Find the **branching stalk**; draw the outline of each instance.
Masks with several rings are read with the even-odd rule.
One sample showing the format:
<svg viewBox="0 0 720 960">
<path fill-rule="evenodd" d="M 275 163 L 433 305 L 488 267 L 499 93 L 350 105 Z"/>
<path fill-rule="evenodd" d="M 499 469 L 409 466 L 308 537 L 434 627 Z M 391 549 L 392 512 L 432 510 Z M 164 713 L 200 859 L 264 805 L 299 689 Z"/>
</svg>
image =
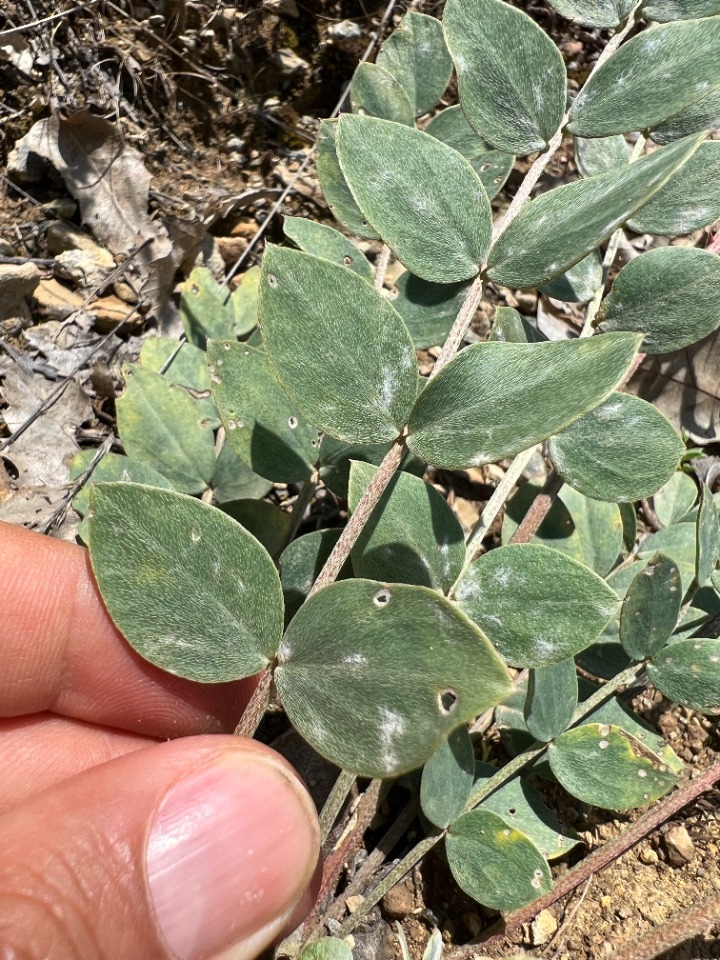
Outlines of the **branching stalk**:
<svg viewBox="0 0 720 960">
<path fill-rule="evenodd" d="M 563 479 L 553 470 L 549 474 L 542 489 L 533 502 L 511 539 L 511 544 L 525 544 L 530 542 L 547 516 L 564 484 Z"/>
</svg>

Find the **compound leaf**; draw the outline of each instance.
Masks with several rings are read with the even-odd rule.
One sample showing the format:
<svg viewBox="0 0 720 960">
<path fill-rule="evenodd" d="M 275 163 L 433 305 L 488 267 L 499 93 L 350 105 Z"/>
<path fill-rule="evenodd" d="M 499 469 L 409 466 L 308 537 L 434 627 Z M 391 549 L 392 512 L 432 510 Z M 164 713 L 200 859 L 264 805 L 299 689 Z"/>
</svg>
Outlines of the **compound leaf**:
<svg viewBox="0 0 720 960">
<path fill-rule="evenodd" d="M 400 261 L 414 274 L 432 282 L 450 283 L 474 277 L 484 260 L 490 243 L 491 213 L 489 200 L 481 181 L 468 162 L 458 153 L 428 134 L 377 118 L 343 115 L 338 123 L 337 146 L 341 167 L 359 208 Z"/>
<path fill-rule="evenodd" d="M 512 685 L 506 668 L 483 633 L 445 598 L 424 587 L 352 579 L 330 585 L 310 598 L 291 621 L 280 649 L 275 677 L 278 693 L 292 723 L 314 748 L 331 761 L 362 776 L 391 778 L 422 765 L 439 747 L 452 730 L 504 699 Z"/>
<path fill-rule="evenodd" d="M 645 334 L 641 349 L 644 353 L 668 353 L 692 345 L 712 332 L 720 321 L 720 257 L 706 250 L 686 247 L 665 247 L 651 250 L 630 262 L 618 274 L 610 294 L 602 303 L 599 318 L 600 331 L 631 330 Z"/>
<path fill-rule="evenodd" d="M 705 714 L 720 714 L 720 641 L 716 639 L 702 639 L 690 638 L 673 643 L 657 653 L 647 667 L 648 676 L 652 684 L 673 702 Z"/>
<path fill-rule="evenodd" d="M 667 481 L 677 468 L 685 447 L 669 421 L 651 404 L 628 394 L 614 393 L 610 398 L 551 439 L 548 444 L 548 452 L 558 472 L 565 481 L 585 495 L 600 500 L 615 502 L 632 502 L 652 495 Z"/>
<path fill-rule="evenodd" d="M 407 326 L 416 348 L 421 349 L 442 344 L 449 333 L 467 293 L 469 281 L 462 281 L 451 284 L 432 283 L 405 271 L 396 280 L 394 285 L 397 295 L 390 298 L 393 305 Z"/>
<path fill-rule="evenodd" d="M 293 403 L 310 422 L 332 436 L 351 442 L 377 442 L 394 439 L 406 422 L 417 391 L 417 364 L 414 347 L 406 327 L 392 305 L 365 280 L 343 267 L 299 251 L 269 245 L 263 260 L 260 302 L 260 318 L 265 347 L 277 377 Z M 349 118 L 385 123 L 366 118 Z"/>
<path fill-rule="evenodd" d="M 559 551 L 537 544 L 508 545 L 488 552 L 472 565 L 456 591 L 459 606 L 487 635 L 504 658 L 514 666 L 539 667 L 560 663 L 587 647 L 598 637 L 619 608 L 619 598 L 597 574 Z"/>
<path fill-rule="evenodd" d="M 475 772 L 475 761 L 473 744 L 466 726 L 461 726 L 450 734 L 448 738 L 426 763 L 423 769 L 420 791 L 420 802 L 423 813 L 436 826 L 444 828 L 462 813 L 472 790 Z"/>
<path fill-rule="evenodd" d="M 414 127 L 414 113 L 413 106 L 406 92 L 396 78 L 379 65 L 364 62 L 359 64 L 354 73 L 350 90 L 352 112 L 377 117 Z"/>
<path fill-rule="evenodd" d="M 543 150 L 559 126 L 565 110 L 566 86 L 565 66 L 561 55 L 551 40 L 528 15 L 499 0 L 448 0 L 444 13 L 443 25 L 447 43 L 457 71 L 460 101 L 467 119 L 483 138 L 497 148 L 509 153 L 522 155 Z"/>
<path fill-rule="evenodd" d="M 374 276 L 372 266 L 362 252 L 349 240 L 331 227 L 300 217 L 285 217 L 283 224 L 284 233 L 295 245 L 307 253 L 329 260 L 339 265 L 347 267 L 372 284 Z"/>
<path fill-rule="evenodd" d="M 604 29 L 614 27 L 627 17 L 635 5 L 635 0 L 549 0 L 550 3 L 562 16 L 586 26 Z"/>
<path fill-rule="evenodd" d="M 641 660 L 651 656 L 667 642 L 677 625 L 682 600 L 681 579 L 678 566 L 669 558 L 657 553 L 636 575 L 630 584 L 622 606 L 619 627 L 619 635 L 623 648 L 633 660 Z"/>
<path fill-rule="evenodd" d="M 253 675 L 267 665 L 279 645 L 282 629 L 282 594 L 279 577 L 268 554 L 252 535 L 219 510 L 187 496 L 135 484 L 115 483 L 95 485 L 91 494 L 90 555 L 96 581 L 112 619 L 134 649 L 148 661 L 177 676 L 205 683 L 230 681 Z"/>
<path fill-rule="evenodd" d="M 601 576 L 605 576 L 614 565 L 622 549 L 623 541 L 623 523 L 619 508 L 616 504 L 591 499 L 570 487 L 564 486 L 535 536 L 534 541 L 555 548 L 593 570 Z M 508 543 L 514 532 L 540 490 L 539 485 L 528 483 L 520 488 L 508 504 L 502 531 L 503 543 Z"/>
<path fill-rule="evenodd" d="M 446 592 L 458 577 L 465 555 L 463 530 L 451 507 L 437 490 L 422 479 L 403 472 L 397 472 L 391 480 L 372 514 L 365 524 L 351 552 L 353 570 L 357 576 L 384 581 L 420 585 Z M 348 499 L 351 511 L 355 510 L 364 492 L 377 473 L 376 468 L 366 463 L 352 462 Z"/>
<path fill-rule="evenodd" d="M 409 12 L 403 18 L 399 28 L 392 32 L 382 45 L 376 59 L 377 64 L 393 76 L 405 92 L 415 115 L 419 116 L 431 110 L 438 102 L 447 88 L 452 72 L 452 62 L 446 46 L 441 23 L 436 18 L 416 12 Z"/>
<path fill-rule="evenodd" d="M 691 477 L 678 470 L 655 495 L 653 499 L 653 505 L 656 516 L 663 527 L 667 527 L 682 520 L 694 506 L 697 496 L 697 487 Z"/>
<path fill-rule="evenodd" d="M 266 354 L 245 344 L 232 341 L 209 341 L 208 357 L 213 370 L 213 393 L 226 433 L 226 441 L 241 460 L 260 476 L 276 482 L 297 482 L 307 478 L 317 457 L 318 431 L 306 423 L 275 378 Z"/>
<path fill-rule="evenodd" d="M 420 395 L 410 415 L 408 445 L 413 452 L 435 466 L 447 469 L 460 469 L 496 461 L 519 452 L 560 431 L 604 400 L 622 380 L 636 353 L 640 337 L 627 335 L 527 344 L 495 341 L 473 345 L 464 350 L 435 377 Z M 575 387 L 579 381 L 583 384 L 582 392 Z"/>
<path fill-rule="evenodd" d="M 661 189 L 683 166 L 698 148 L 705 135 L 700 135 L 679 141 L 616 171 L 577 181 L 548 191 L 526 204 L 490 252 L 488 274 L 491 279 L 514 288 L 537 286 L 564 272 L 597 247 Z"/>
<path fill-rule="evenodd" d="M 511 826 L 509 821 L 486 809 L 479 808 L 463 815 L 450 825 L 446 838 L 446 850 L 449 866 L 457 883 L 469 896 L 486 906 L 503 911 L 515 910 L 549 892 L 553 885 L 548 863 L 536 845 L 525 834 Z"/>
<path fill-rule="evenodd" d="M 700 502 L 696 524 L 697 547 L 696 564 L 696 580 L 698 586 L 702 586 L 707 582 L 715 568 L 720 554 L 720 523 L 717 510 L 712 495 L 708 486 L 703 483 L 700 494 Z"/>
<path fill-rule="evenodd" d="M 335 217 L 352 235 L 372 239 L 379 237 L 357 205 L 343 174 L 338 160 L 336 147 L 337 123 L 327 120 L 321 120 L 316 147 L 316 169 L 322 192 Z"/>
<path fill-rule="evenodd" d="M 569 131 L 583 137 L 597 137 L 651 129 L 720 87 L 720 78 L 713 65 L 720 40 L 720 18 L 705 20 L 690 20 L 655 26 L 640 33 L 626 42 L 590 78 L 570 108 Z"/>
<path fill-rule="evenodd" d="M 548 748 L 548 757 L 553 774 L 565 789 L 576 798 L 600 808 L 621 811 L 647 806 L 667 793 L 676 784 L 677 779 L 651 750 L 638 740 L 616 726 L 592 723 L 571 729 L 558 737 Z"/>
<path fill-rule="evenodd" d="M 720 217 L 720 142 L 709 141 L 702 144 L 676 176 L 633 216 L 628 225 L 637 232 L 668 236 L 690 233 L 711 224 Z"/>
<path fill-rule="evenodd" d="M 215 469 L 215 456 L 213 431 L 197 401 L 182 387 L 157 374 L 128 364 L 123 370 L 126 384 L 124 393 L 116 402 L 118 431 L 126 453 L 133 459 L 150 465 L 168 479 L 177 490 L 191 494 L 200 493 L 208 486 Z"/>
<path fill-rule="evenodd" d="M 524 708 L 525 721 L 529 732 L 537 740 L 547 743 L 567 729 L 571 722 L 578 702 L 578 686 L 575 662 L 572 658 L 550 665 L 529 670 L 528 690 Z"/>
</svg>

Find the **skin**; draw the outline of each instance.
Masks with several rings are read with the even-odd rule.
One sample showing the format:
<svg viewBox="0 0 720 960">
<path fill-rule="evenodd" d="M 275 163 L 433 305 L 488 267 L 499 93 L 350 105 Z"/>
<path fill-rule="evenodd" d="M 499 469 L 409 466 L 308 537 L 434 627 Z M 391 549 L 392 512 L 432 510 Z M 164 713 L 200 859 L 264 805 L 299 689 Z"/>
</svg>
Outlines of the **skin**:
<svg viewBox="0 0 720 960">
<path fill-rule="evenodd" d="M 114 628 L 100 599 L 85 549 L 0 523 L 0 892 L 0 955 L 7 960 L 109 960 L 169 958 L 251 960 L 310 910 L 317 890 L 319 855 L 318 828 L 313 804 L 291 767 L 268 747 L 230 735 L 253 689 L 253 680 L 204 686 L 170 676 L 139 658 Z M 210 818 L 229 814 L 221 836 L 214 836 L 211 818 L 198 835 L 197 859 L 175 864 L 164 834 L 194 810 L 207 809 Z M 199 893 L 182 898 L 195 870 Z"/>
</svg>

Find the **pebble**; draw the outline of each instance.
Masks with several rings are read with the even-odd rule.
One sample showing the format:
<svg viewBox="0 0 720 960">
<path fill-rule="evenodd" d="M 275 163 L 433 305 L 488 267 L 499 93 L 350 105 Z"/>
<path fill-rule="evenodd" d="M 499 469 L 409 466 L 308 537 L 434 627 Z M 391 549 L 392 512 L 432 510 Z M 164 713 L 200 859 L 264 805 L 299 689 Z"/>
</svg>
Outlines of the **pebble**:
<svg viewBox="0 0 720 960">
<path fill-rule="evenodd" d="M 641 862 L 647 865 L 653 865 L 658 863 L 659 859 L 657 852 L 651 847 L 643 847 L 639 853 L 639 858 Z"/>
<path fill-rule="evenodd" d="M 107 268 L 100 264 L 91 250 L 74 249 L 64 251 L 56 256 L 53 263 L 53 273 L 56 278 L 62 280 L 67 280 L 80 287 L 94 287 L 100 283 L 107 273 Z"/>
<path fill-rule="evenodd" d="M 533 946 L 541 946 L 547 944 L 557 931 L 558 927 L 557 921 L 553 913 L 548 909 L 543 909 L 533 921 L 530 928 L 530 938 Z"/>
<path fill-rule="evenodd" d="M 345 903 L 349 913 L 354 914 L 364 901 L 364 897 L 361 895 L 357 895 L 355 896 L 351 896 L 346 899 Z"/>
<path fill-rule="evenodd" d="M 264 0 L 263 7 L 267 10 L 273 13 L 295 18 L 299 17 L 300 13 L 297 4 L 294 0 Z"/>
<path fill-rule="evenodd" d="M 386 918 L 398 920 L 404 918 L 410 914 L 414 907 L 414 892 L 411 886 L 406 881 L 397 885 L 385 894 L 382 900 L 382 908 Z"/>
<path fill-rule="evenodd" d="M 311 69 L 307 61 L 298 56 L 294 51 L 289 48 L 284 48 L 277 51 L 273 58 L 275 64 L 279 67 L 280 71 L 283 76 L 290 76 L 300 72 L 307 72 Z"/>
<path fill-rule="evenodd" d="M 47 231 L 47 243 L 49 252 L 54 256 L 70 250 L 80 250 L 91 254 L 100 267 L 112 269 L 115 267 L 115 260 L 110 252 L 96 243 L 87 233 L 71 224 L 55 221 L 49 224 Z"/>
<path fill-rule="evenodd" d="M 330 25 L 328 29 L 328 36 L 334 40 L 347 41 L 357 40 L 362 37 L 363 33 L 362 29 L 358 23 L 350 20 L 344 20 L 337 23 Z"/>
<path fill-rule="evenodd" d="M 675 825 L 670 827 L 664 835 L 663 839 L 669 862 L 672 866 L 681 867 L 695 858 L 695 850 L 694 845 L 686 829 L 683 825 Z"/>
</svg>

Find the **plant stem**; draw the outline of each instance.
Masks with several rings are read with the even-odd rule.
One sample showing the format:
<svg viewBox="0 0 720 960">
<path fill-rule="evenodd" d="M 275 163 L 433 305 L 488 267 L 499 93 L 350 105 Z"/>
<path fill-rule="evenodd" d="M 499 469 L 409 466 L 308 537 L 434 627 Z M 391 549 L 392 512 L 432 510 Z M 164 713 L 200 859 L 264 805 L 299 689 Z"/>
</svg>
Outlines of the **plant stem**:
<svg viewBox="0 0 720 960">
<path fill-rule="evenodd" d="M 321 843 L 325 842 L 346 799 L 356 779 L 355 774 L 342 769 L 323 807 L 320 817 Z"/>
<path fill-rule="evenodd" d="M 245 737 L 253 737 L 269 703 L 273 679 L 272 665 L 268 665 L 259 675 L 258 683 L 250 699 L 234 732 L 235 735 Z"/>
<path fill-rule="evenodd" d="M 485 281 L 480 272 L 475 278 L 467 293 L 449 334 L 437 359 L 430 374 L 430 379 L 434 378 L 440 370 L 450 362 L 459 349 L 476 311 L 482 299 Z"/>
<path fill-rule="evenodd" d="M 453 597 L 474 559 L 484 539 L 503 506 L 515 487 L 517 481 L 526 467 L 540 447 L 537 445 L 518 454 L 511 463 L 502 480 L 488 501 L 478 521 L 470 533 L 466 543 L 466 552 L 464 562 L 460 573 L 448 594 L 449 599 Z"/>
<path fill-rule="evenodd" d="M 375 263 L 374 286 L 376 290 L 382 290 L 387 269 L 390 259 L 391 251 L 387 243 L 383 245 Z"/>
<path fill-rule="evenodd" d="M 317 479 L 317 472 L 313 471 L 312 475 L 306 480 L 302 484 L 295 500 L 292 506 L 291 515 L 292 523 L 287 535 L 286 542 L 288 545 L 293 540 L 302 521 L 306 510 L 312 501 L 316 489 Z"/>
<path fill-rule="evenodd" d="M 594 851 L 564 875 L 558 878 L 552 891 L 536 901 L 508 915 L 502 923 L 502 930 L 482 937 L 451 954 L 446 960 L 469 960 L 479 943 L 486 945 L 494 944 L 502 940 L 509 932 L 523 924 L 529 922 L 540 912 L 571 892 L 595 874 L 609 865 L 659 827 L 685 806 L 713 786 L 720 778 L 720 764 L 716 764 L 697 779 L 687 781 L 657 804 L 618 836 Z M 622 952 L 613 956 L 613 960 L 645 960 L 655 956 L 655 952 L 636 954 Z M 654 928 L 652 946 L 656 946 L 659 941 L 658 935 L 663 928 Z M 664 950 L 680 941 L 668 941 Z M 711 919 L 705 923 L 705 928 L 715 921 Z M 683 935 L 690 937 L 692 931 Z"/>
<path fill-rule="evenodd" d="M 367 896 L 356 912 L 347 918 L 340 931 L 340 936 L 347 936 L 372 909 L 388 890 L 402 879 L 445 835 L 445 831 L 434 830 L 406 855 Z M 466 811 L 475 807 L 511 779 L 526 766 L 545 752 L 550 744 L 537 742 L 514 759 L 491 778 L 478 786 L 473 792 L 466 806 Z M 597 707 L 614 694 L 619 687 L 631 682 L 645 670 L 644 663 L 635 664 L 623 671 L 599 689 L 576 709 L 570 727 L 575 726 Z"/>
<path fill-rule="evenodd" d="M 536 497 L 522 521 L 515 531 L 510 541 L 511 544 L 526 544 L 534 537 L 553 505 L 558 494 L 564 485 L 564 481 L 553 469 L 548 475 L 543 487 Z"/>
<path fill-rule="evenodd" d="M 374 477 L 359 502 L 308 595 L 308 599 L 335 580 L 369 517 L 399 465 L 406 451 L 405 436 L 404 431 L 397 439 L 386 455 Z"/>
</svg>

